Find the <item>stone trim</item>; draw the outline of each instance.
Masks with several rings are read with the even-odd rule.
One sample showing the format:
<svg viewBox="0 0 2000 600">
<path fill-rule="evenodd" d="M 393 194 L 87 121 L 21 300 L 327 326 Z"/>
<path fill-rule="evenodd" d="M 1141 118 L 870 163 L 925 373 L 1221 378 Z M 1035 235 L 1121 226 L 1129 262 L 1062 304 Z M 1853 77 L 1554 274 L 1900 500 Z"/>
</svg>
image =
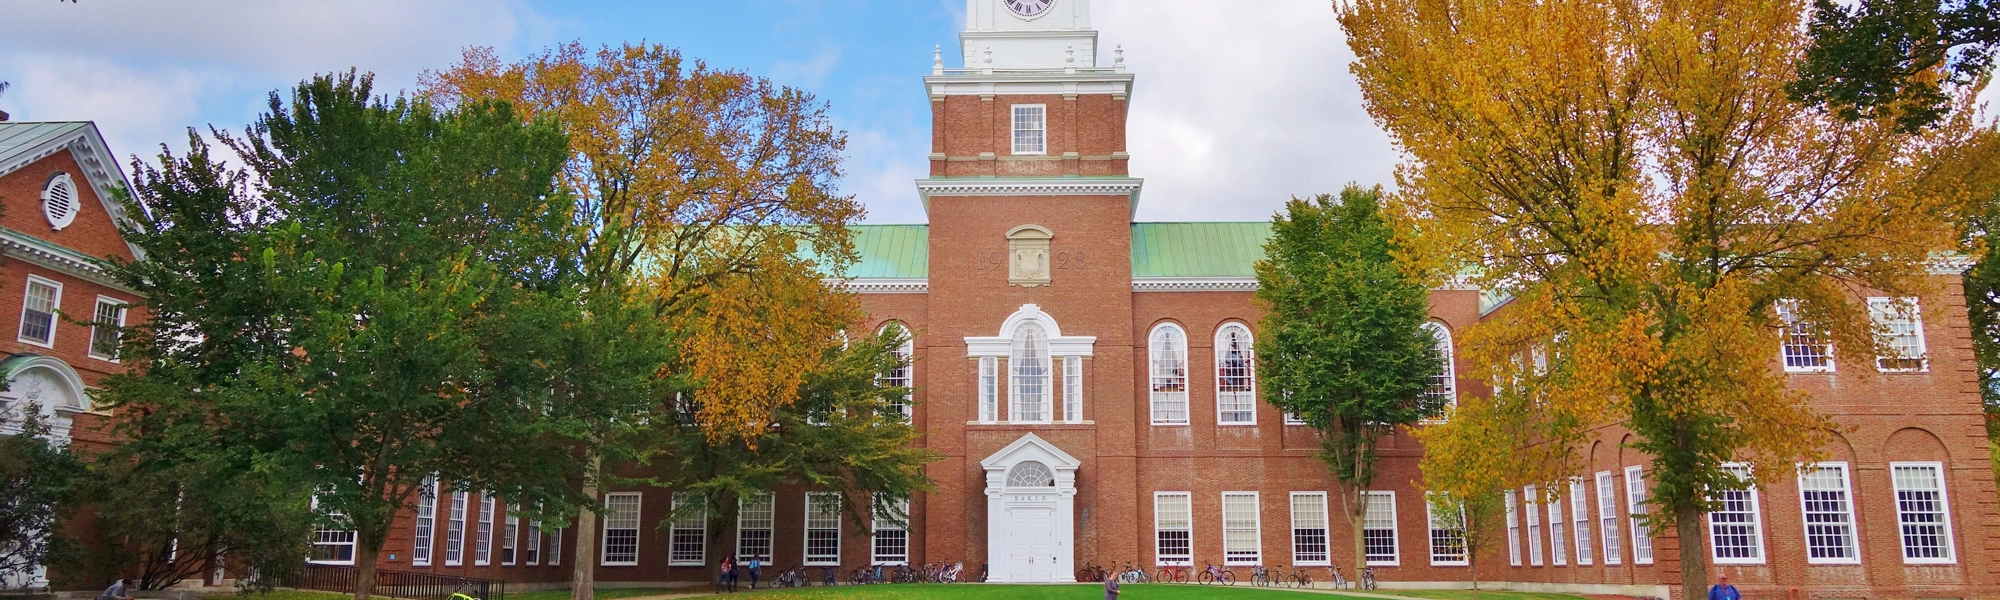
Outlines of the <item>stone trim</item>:
<svg viewBox="0 0 2000 600">
<path fill-rule="evenodd" d="M 868 278 L 846 279 L 829 278 L 821 281 L 831 287 L 839 287 L 850 293 L 865 294 L 926 294 L 928 290 L 928 280 L 912 278 Z"/>
<path fill-rule="evenodd" d="M 0 226 L 0 254 L 18 257 L 27 262 L 101 285 L 128 292 L 133 292 L 107 274 L 99 260 L 77 251 Z"/>
<path fill-rule="evenodd" d="M 1255 292 L 1259 287 L 1255 277 L 1146 277 L 1133 279 L 1132 291 L 1137 292 Z"/>
</svg>

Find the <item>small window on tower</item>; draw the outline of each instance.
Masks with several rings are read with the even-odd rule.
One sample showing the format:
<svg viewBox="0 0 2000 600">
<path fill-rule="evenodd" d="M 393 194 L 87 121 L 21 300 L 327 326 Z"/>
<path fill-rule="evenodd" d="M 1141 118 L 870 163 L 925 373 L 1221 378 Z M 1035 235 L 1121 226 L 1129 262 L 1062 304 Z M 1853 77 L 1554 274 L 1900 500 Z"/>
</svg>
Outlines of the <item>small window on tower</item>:
<svg viewBox="0 0 2000 600">
<path fill-rule="evenodd" d="M 1041 155 L 1046 153 L 1046 110 L 1044 105 L 1013 105 L 1013 142 L 1012 155 Z"/>
</svg>

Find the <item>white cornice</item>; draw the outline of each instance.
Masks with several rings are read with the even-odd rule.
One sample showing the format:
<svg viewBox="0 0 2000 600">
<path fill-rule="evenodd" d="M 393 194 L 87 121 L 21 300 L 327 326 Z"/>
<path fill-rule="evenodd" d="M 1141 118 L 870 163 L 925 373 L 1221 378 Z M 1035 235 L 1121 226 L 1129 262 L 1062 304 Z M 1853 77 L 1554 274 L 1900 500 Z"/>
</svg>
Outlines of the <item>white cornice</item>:
<svg viewBox="0 0 2000 600">
<path fill-rule="evenodd" d="M 822 281 L 830 287 L 838 287 L 850 293 L 863 294 L 924 294 L 928 292 L 928 280 L 919 278 L 867 278 L 845 279 L 829 278 Z"/>
<path fill-rule="evenodd" d="M 26 235 L 14 230 L 0 227 L 0 253 L 19 258 L 29 263 L 83 279 L 101 285 L 124 291 L 132 292 L 106 273 L 100 260 L 77 251 Z"/>
<path fill-rule="evenodd" d="M 1133 292 L 1255 292 L 1259 286 L 1255 277 L 1143 277 L 1133 279 L 1132 288 Z"/>
<path fill-rule="evenodd" d="M 1973 257 L 1962 254 L 1953 253 L 1951 254 L 1937 254 L 1933 256 L 1928 265 L 1930 275 L 1961 275 L 1978 263 Z"/>
<path fill-rule="evenodd" d="M 967 70 L 948 70 L 946 74 L 925 76 L 924 80 L 928 94 L 934 101 L 949 96 L 986 96 L 1044 94 L 1111 95 L 1118 99 L 1129 99 L 1133 89 L 1134 75 L 1107 69 L 1076 69 L 1074 73 L 1059 69 Z"/>
<path fill-rule="evenodd" d="M 1132 212 L 1136 214 L 1136 209 L 1143 186 L 1143 179 L 1121 177 L 1117 178 L 1007 178 L 923 179 L 916 180 L 916 186 L 927 213 L 931 196 L 1069 196 L 1092 195 L 1124 195 L 1129 197 Z"/>
<path fill-rule="evenodd" d="M 67 134 L 47 140 L 33 150 L 22 154 L 24 158 L 12 164 L 0 165 L 0 177 L 10 173 L 65 149 L 69 150 L 98 198 L 102 208 L 121 232 L 135 230 L 135 224 L 128 218 L 116 194 L 121 193 L 129 197 L 132 189 L 115 157 L 92 122 Z M 139 247 L 127 241 L 127 248 L 137 260 L 144 260 L 144 253 Z"/>
</svg>

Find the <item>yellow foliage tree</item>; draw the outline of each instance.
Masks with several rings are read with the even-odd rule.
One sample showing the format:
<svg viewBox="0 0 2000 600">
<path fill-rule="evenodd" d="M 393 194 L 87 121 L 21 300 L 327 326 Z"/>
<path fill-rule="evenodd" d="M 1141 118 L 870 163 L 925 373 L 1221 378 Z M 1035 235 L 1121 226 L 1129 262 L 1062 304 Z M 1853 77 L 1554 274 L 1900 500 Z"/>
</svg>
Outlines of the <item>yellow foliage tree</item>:
<svg viewBox="0 0 2000 600">
<path fill-rule="evenodd" d="M 1593 426 L 1622 423 L 1637 433 L 1636 449 L 1653 456 L 1654 516 L 1679 532 L 1682 586 L 1703 590 L 1707 549 L 1699 525 L 1712 491 L 1746 486 L 1720 466 L 1745 460 L 1767 475 L 1813 459 L 1836 427 L 1776 372 L 1782 305 L 1822 332 L 1845 362 L 1870 365 L 1878 350 L 1870 321 L 1855 296 L 1863 288 L 1898 296 L 1934 293 L 1926 272 L 1934 253 L 1955 248 L 1953 220 L 1977 182 L 1989 177 L 1993 153 L 1963 109 L 1933 131 L 1910 134 L 1885 121 L 1846 122 L 1789 100 L 1784 89 L 1805 46 L 1803 1 L 1467 0 L 1356 0 L 1336 5 L 1369 110 L 1406 154 L 1391 212 L 1412 235 L 1405 258 L 1438 273 L 1469 273 L 1474 283 L 1514 300 L 1465 337 L 1472 374 L 1501 386 L 1490 413 L 1530 427 L 1551 461 L 1568 459 Z M 1436 442 L 1473 423 L 1460 417 L 1427 436 Z M 1490 444 L 1525 444 L 1512 435 L 1488 438 Z"/>
</svg>

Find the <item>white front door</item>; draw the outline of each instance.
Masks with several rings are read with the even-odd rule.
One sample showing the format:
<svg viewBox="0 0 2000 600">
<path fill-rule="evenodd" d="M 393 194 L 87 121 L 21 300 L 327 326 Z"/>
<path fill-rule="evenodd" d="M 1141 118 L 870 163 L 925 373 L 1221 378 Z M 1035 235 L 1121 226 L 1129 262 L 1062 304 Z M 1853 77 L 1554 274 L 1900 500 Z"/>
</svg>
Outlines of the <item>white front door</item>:
<svg viewBox="0 0 2000 600">
<path fill-rule="evenodd" d="M 1053 510 L 1049 508 L 1024 508 L 1010 509 L 1009 533 L 1011 538 L 1010 566 L 1014 576 L 1009 580 L 1023 582 L 1049 582 L 1053 580 L 1057 560 L 1054 544 L 1054 529 L 1051 525 Z"/>
</svg>

